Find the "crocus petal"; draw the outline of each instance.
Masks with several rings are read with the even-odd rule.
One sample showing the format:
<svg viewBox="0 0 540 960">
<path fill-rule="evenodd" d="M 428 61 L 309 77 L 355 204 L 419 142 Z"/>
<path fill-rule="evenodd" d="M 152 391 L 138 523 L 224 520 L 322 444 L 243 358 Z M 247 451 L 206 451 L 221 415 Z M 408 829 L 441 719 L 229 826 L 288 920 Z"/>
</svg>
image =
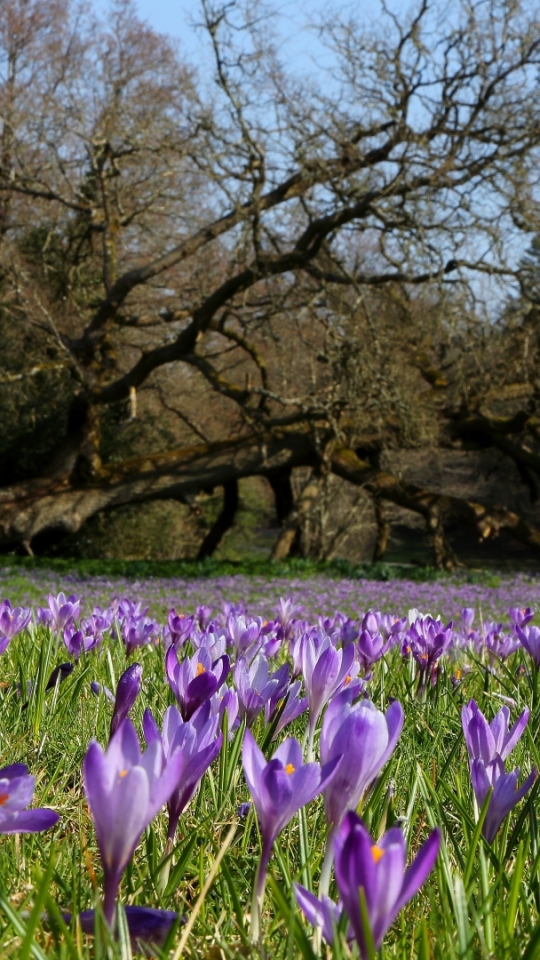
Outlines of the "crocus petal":
<svg viewBox="0 0 540 960">
<path fill-rule="evenodd" d="M 526 707 L 521 714 L 514 725 L 506 735 L 502 748 L 498 750 L 499 753 L 503 761 L 508 757 L 510 753 L 514 748 L 521 737 L 528 723 L 530 715 L 529 708 Z"/>
<path fill-rule="evenodd" d="M 0 834 L 23 833 L 31 833 L 44 831 L 55 825 L 59 819 L 59 814 L 51 809 L 45 808 L 37 808 L 30 810 L 24 810 L 11 813 L 4 818 L 1 814 L 0 817 Z"/>
<path fill-rule="evenodd" d="M 334 937 L 334 928 L 339 921 L 341 910 L 340 906 L 333 902 L 329 897 L 325 896 L 320 901 L 315 895 L 299 884 L 293 882 L 293 888 L 297 902 L 309 923 L 316 928 L 321 928 L 323 937 L 327 943 L 332 944 Z"/>
<path fill-rule="evenodd" d="M 133 663 L 124 672 L 118 680 L 114 709 L 110 727 L 110 737 L 112 737 L 120 725 L 127 717 L 141 689 L 142 677 L 142 666 L 137 663 Z"/>
<path fill-rule="evenodd" d="M 439 828 L 435 828 L 422 846 L 415 859 L 405 874 L 399 898 L 396 904 L 393 920 L 397 914 L 416 893 L 426 880 L 434 865 L 440 848 L 441 834 Z"/>
<path fill-rule="evenodd" d="M 125 906 L 124 910 L 128 927 L 132 950 L 138 950 L 139 946 L 146 947 L 159 947 L 163 945 L 172 927 L 177 920 L 179 915 L 175 912 L 145 907 L 133 906 Z M 93 935 L 95 928 L 95 910 L 82 911 L 78 916 L 82 931 L 87 935 Z M 64 919 L 67 924 L 71 922 L 71 915 L 65 913 Z"/>
<path fill-rule="evenodd" d="M 146 743 L 149 744 L 154 740 L 161 740 L 161 735 L 158 726 L 149 708 L 146 708 L 143 717 L 143 730 Z"/>
</svg>

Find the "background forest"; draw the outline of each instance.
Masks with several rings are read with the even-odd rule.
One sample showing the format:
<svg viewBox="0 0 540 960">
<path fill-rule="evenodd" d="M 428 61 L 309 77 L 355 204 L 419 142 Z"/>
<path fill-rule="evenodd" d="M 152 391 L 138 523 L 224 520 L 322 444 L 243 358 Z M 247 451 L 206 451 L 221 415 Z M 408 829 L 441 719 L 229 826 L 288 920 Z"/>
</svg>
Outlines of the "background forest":
<svg viewBox="0 0 540 960">
<path fill-rule="evenodd" d="M 280 60 L 269 11 L 254 3 L 203 4 L 201 13 L 215 58 L 212 77 L 185 65 L 173 42 L 139 21 L 130 0 L 115 2 L 103 18 L 66 0 L 3 0 L 0 20 L 0 550 L 10 552 L 91 557 L 296 556 L 423 560 L 449 569 L 459 562 L 536 562 L 540 554 L 540 315 L 539 92 L 540 24 L 530 3 L 491 1 L 453 4 L 417 2 L 399 18 L 385 8 L 367 31 L 347 12 L 320 27 L 331 54 L 328 68 L 300 77 Z"/>
</svg>

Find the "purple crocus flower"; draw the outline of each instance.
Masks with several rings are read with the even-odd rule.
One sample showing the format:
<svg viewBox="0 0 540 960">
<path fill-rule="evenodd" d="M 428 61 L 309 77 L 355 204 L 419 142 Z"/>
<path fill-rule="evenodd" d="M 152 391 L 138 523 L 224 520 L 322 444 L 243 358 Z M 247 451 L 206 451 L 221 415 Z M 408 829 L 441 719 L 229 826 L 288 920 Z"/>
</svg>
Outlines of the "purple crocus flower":
<svg viewBox="0 0 540 960">
<path fill-rule="evenodd" d="M 70 676 L 74 669 L 74 664 L 70 662 L 66 662 L 56 666 L 51 673 L 44 690 L 47 691 L 54 688 L 57 682 L 61 683 Z"/>
<path fill-rule="evenodd" d="M 525 709 L 512 728 L 508 730 L 510 712 L 507 706 L 502 707 L 490 725 L 472 699 L 462 710 L 462 721 L 466 744 L 470 759 L 470 768 L 472 784 L 478 806 L 482 807 L 490 787 L 493 790 L 483 826 L 483 834 L 488 842 L 492 843 L 504 819 L 531 788 L 536 777 L 535 767 L 521 788 L 517 788 L 520 769 L 516 769 L 510 773 L 505 772 L 504 762 L 521 737 L 529 719 L 529 709 Z"/>
<path fill-rule="evenodd" d="M 219 716 L 210 716 L 207 720 L 202 713 L 188 722 L 183 721 L 179 712 L 175 706 L 170 706 L 165 713 L 163 723 L 163 731 L 161 732 L 150 711 L 145 709 L 143 724 L 144 733 L 147 745 L 158 739 L 161 744 L 165 761 L 177 753 L 183 757 L 177 782 L 167 802 L 169 817 L 166 854 L 171 850 L 179 819 L 198 788 L 201 778 L 220 751 L 223 739 L 222 734 L 218 732 Z"/>
<path fill-rule="evenodd" d="M 212 607 L 202 604 L 197 606 L 196 611 L 196 616 L 198 625 L 201 630 L 205 630 L 209 624 L 212 616 Z"/>
<path fill-rule="evenodd" d="M 362 630 L 358 639 L 357 648 L 359 662 L 362 674 L 368 679 L 372 668 L 375 663 L 384 656 L 390 645 L 390 641 L 385 642 L 380 633 L 373 634 L 367 630 Z"/>
<path fill-rule="evenodd" d="M 267 868 L 273 844 L 281 831 L 298 811 L 322 792 L 336 773 L 342 758 L 338 756 L 321 768 L 318 763 L 303 763 L 301 746 L 295 738 L 289 738 L 280 745 L 270 761 L 266 760 L 250 731 L 246 730 L 243 747 L 243 766 L 245 776 L 258 817 L 262 841 L 262 851 L 255 879 L 253 897 L 251 934 L 254 941 L 258 940 L 260 907 L 263 899 Z"/>
<path fill-rule="evenodd" d="M 289 672 L 288 664 L 284 664 L 279 670 L 269 676 L 269 666 L 267 658 L 262 654 L 258 654 L 250 664 L 246 658 L 242 656 L 238 659 L 234 669 L 234 680 L 238 696 L 240 717 L 246 717 L 247 725 L 251 726 L 268 701 L 276 703 L 283 695 L 288 684 Z"/>
<path fill-rule="evenodd" d="M 340 650 L 336 650 L 327 636 L 318 647 L 311 637 L 305 637 L 302 649 L 302 668 L 309 709 L 309 753 L 311 754 L 314 733 L 318 719 L 325 705 L 342 687 L 347 686 L 359 671 L 359 664 L 355 662 L 355 650 L 352 644 Z"/>
<path fill-rule="evenodd" d="M 0 605 L 0 654 L 4 653 L 9 643 L 16 635 L 24 630 L 30 621 L 31 617 L 31 610 L 19 607 L 13 608 L 9 600 L 5 599 Z"/>
<path fill-rule="evenodd" d="M 177 614 L 175 609 L 173 608 L 169 611 L 167 624 L 168 626 L 170 643 L 174 644 L 177 649 L 180 649 L 189 638 L 195 626 L 195 616 L 186 617 L 183 613 Z"/>
<path fill-rule="evenodd" d="M 113 736 L 118 729 L 120 725 L 127 717 L 141 689 L 143 668 L 139 663 L 132 663 L 124 672 L 119 679 L 117 686 L 114 708 L 110 726 L 109 739 Z"/>
<path fill-rule="evenodd" d="M 132 618 L 137 619 L 143 617 L 145 617 L 148 612 L 148 606 L 143 607 L 142 602 L 136 602 L 126 598 L 120 599 L 116 597 L 112 604 L 114 615 L 120 620 L 124 620 L 127 618 Z"/>
<path fill-rule="evenodd" d="M 81 623 L 81 629 L 77 629 L 73 623 L 69 623 L 63 630 L 63 637 L 68 653 L 76 659 L 78 659 L 82 653 L 88 652 L 95 648 L 101 641 L 102 637 L 86 631 Z"/>
<path fill-rule="evenodd" d="M 166 671 L 168 680 L 184 720 L 188 720 L 205 701 L 210 699 L 227 678 L 230 668 L 229 660 L 226 655 L 213 662 L 210 653 L 205 647 L 201 647 L 193 657 L 186 659 L 179 663 L 175 647 L 171 646 L 167 652 L 165 660 Z"/>
<path fill-rule="evenodd" d="M 381 947 L 384 936 L 399 912 L 417 892 L 427 878 L 433 867 L 440 847 L 440 831 L 435 829 L 421 848 L 411 866 L 406 870 L 406 843 L 400 828 L 391 828 L 376 844 L 357 813 L 350 811 L 346 816 L 336 836 L 334 843 L 336 882 L 342 903 L 349 920 L 363 960 L 367 960 L 368 955 L 364 934 L 360 904 L 360 890 L 364 893 L 367 914 L 376 951 Z"/>
<path fill-rule="evenodd" d="M 497 755 L 492 761 L 486 764 L 480 759 L 472 760 L 470 766 L 472 784 L 478 806 L 482 807 L 489 790 L 493 789 L 482 831 L 484 836 L 488 843 L 492 843 L 504 819 L 532 787 L 537 775 L 536 766 L 521 787 L 517 787 L 520 771 L 519 767 L 510 773 L 506 773 L 503 760 Z"/>
<path fill-rule="evenodd" d="M 48 625 L 55 631 L 59 631 L 65 627 L 68 623 L 79 618 L 80 612 L 80 602 L 74 594 L 66 599 L 64 593 L 60 592 L 56 598 L 50 593 L 48 597 L 48 607 L 37 607 L 37 616 L 40 623 Z"/>
<path fill-rule="evenodd" d="M 0 769 L 0 834 L 41 832 L 55 825 L 59 819 L 59 814 L 48 808 L 36 808 L 29 810 L 25 809 L 31 803 L 35 788 L 35 777 L 29 774 L 27 766 L 23 764 L 13 764 Z"/>
<path fill-rule="evenodd" d="M 141 906 L 128 905 L 124 908 L 129 934 L 131 949 L 135 952 L 147 955 L 147 950 L 162 947 L 179 915 L 175 912 Z M 81 911 L 78 917 L 82 931 L 87 935 L 93 935 L 95 928 L 95 910 Z M 64 923 L 69 925 L 71 918 L 71 914 L 63 914 Z"/>
<path fill-rule="evenodd" d="M 337 904 L 326 895 L 318 898 L 300 884 L 292 883 L 297 902 L 304 915 L 310 924 L 321 931 L 326 942 L 332 945 L 334 938 L 334 930 L 338 923 L 342 912 L 341 904 Z"/>
<path fill-rule="evenodd" d="M 144 830 L 170 797 L 177 784 L 182 766 L 181 753 L 172 754 L 166 763 L 160 740 L 152 741 L 145 753 L 141 753 L 136 731 L 130 720 L 126 718 L 111 740 L 105 752 L 97 741 L 91 741 L 83 762 L 84 790 L 95 825 L 96 835 L 104 872 L 104 894 L 103 909 L 106 922 L 112 927 L 114 923 L 116 896 L 122 874 L 129 862 Z"/>
<path fill-rule="evenodd" d="M 327 709 L 323 720 L 320 744 L 321 762 L 325 764 L 342 755 L 347 757 L 323 792 L 327 822 L 331 828 L 339 826 L 347 810 L 356 808 L 360 800 L 378 775 L 394 750 L 404 724 L 404 712 L 398 700 L 391 703 L 385 714 L 380 711 L 367 699 L 353 705 L 346 689 L 334 699 Z"/>
<path fill-rule="evenodd" d="M 540 669 L 540 628 L 533 626 L 523 626 L 525 627 L 516 626 L 516 633 L 522 645 L 532 659 L 536 670 Z"/>
<path fill-rule="evenodd" d="M 512 621 L 515 626 L 522 628 L 528 624 L 534 617 L 534 611 L 529 607 L 525 608 L 510 608 L 508 612 Z"/>
<path fill-rule="evenodd" d="M 508 706 L 503 706 L 489 724 L 484 715 L 474 700 L 470 700 L 468 704 L 462 708 L 462 723 L 465 740 L 470 760 L 480 759 L 484 764 L 488 764 L 498 756 L 504 761 L 519 741 L 527 725 L 530 713 L 529 709 L 525 708 L 512 728 L 508 729 L 510 714 Z"/>
<path fill-rule="evenodd" d="M 520 645 L 519 641 L 514 633 L 504 633 L 502 624 L 496 623 L 485 623 L 483 628 L 484 630 L 484 645 L 488 652 L 490 664 L 494 665 L 497 660 L 505 661 L 508 657 L 518 649 Z"/>
<path fill-rule="evenodd" d="M 322 868 L 319 891 L 323 895 L 328 894 L 333 854 L 333 840 L 335 832 L 347 811 L 356 807 L 395 749 L 404 721 L 403 709 L 398 701 L 393 701 L 384 715 L 369 701 L 365 700 L 353 705 L 351 693 L 346 689 L 336 697 L 328 707 L 323 720 L 320 744 L 321 762 L 325 764 L 342 755 L 346 758 L 332 780 L 323 792 L 328 829 L 327 846 Z"/>
<path fill-rule="evenodd" d="M 110 702 L 114 704 L 115 700 L 115 696 L 109 688 L 104 685 L 102 685 L 95 681 L 90 682 L 90 688 L 92 692 L 95 696 L 99 696 L 103 694 L 106 698 Z"/>
<path fill-rule="evenodd" d="M 238 615 L 230 614 L 227 619 L 227 633 L 230 646 L 232 646 L 238 655 L 244 655 L 250 659 L 255 653 L 262 643 L 261 633 L 263 625 L 262 617 L 259 617 L 249 620 L 243 615 Z"/>
<path fill-rule="evenodd" d="M 145 645 L 151 642 L 154 637 L 158 634 L 158 627 L 156 623 L 149 618 L 143 616 L 138 618 L 132 617 L 126 619 L 123 623 L 121 629 L 121 635 L 126 647 L 126 655 L 130 656 L 136 647 Z"/>
<path fill-rule="evenodd" d="M 280 716 L 273 735 L 272 739 L 276 738 L 282 730 L 306 711 L 308 707 L 308 702 L 306 697 L 300 697 L 301 685 L 301 680 L 296 680 L 284 691 L 280 699 L 276 702 L 272 699 L 267 701 L 265 708 L 265 720 L 268 725 L 275 710 L 279 709 L 284 699 L 287 698 L 285 706 Z"/>
</svg>

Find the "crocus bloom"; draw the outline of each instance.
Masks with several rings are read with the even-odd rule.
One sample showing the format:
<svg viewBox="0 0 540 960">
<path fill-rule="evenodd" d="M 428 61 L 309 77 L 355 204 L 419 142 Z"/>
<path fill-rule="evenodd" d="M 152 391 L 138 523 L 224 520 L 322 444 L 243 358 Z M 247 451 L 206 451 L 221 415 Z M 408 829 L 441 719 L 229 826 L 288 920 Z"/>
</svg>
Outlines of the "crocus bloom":
<svg viewBox="0 0 540 960">
<path fill-rule="evenodd" d="M 271 700 L 277 701 L 284 693 L 288 683 L 289 669 L 286 663 L 279 670 L 269 676 L 269 666 L 267 658 L 262 654 L 258 654 L 251 663 L 243 656 L 238 659 L 234 669 L 234 680 L 238 696 L 240 715 L 242 719 L 245 715 L 248 727 L 252 724 L 267 702 Z"/>
<path fill-rule="evenodd" d="M 136 647 L 149 643 L 158 632 L 158 626 L 154 621 L 146 617 L 130 617 L 125 620 L 121 628 L 121 635 L 126 647 L 126 652 L 127 656 L 131 655 Z"/>
<path fill-rule="evenodd" d="M 262 841 L 262 852 L 255 879 L 252 912 L 252 939 L 258 939 L 258 921 L 265 885 L 267 868 L 273 844 L 281 831 L 298 811 L 322 792 L 335 774 L 343 758 L 336 758 L 321 768 L 318 763 L 303 763 L 301 746 L 295 738 L 289 738 L 280 745 L 270 761 L 266 760 L 250 731 L 246 730 L 243 747 L 243 766 L 246 779 L 258 817 Z"/>
<path fill-rule="evenodd" d="M 504 762 L 521 737 L 530 717 L 528 707 L 524 710 L 512 728 L 508 730 L 510 712 L 507 706 L 502 707 L 490 724 L 472 699 L 462 710 L 462 721 L 465 739 L 470 759 L 471 780 L 478 806 L 482 807 L 489 789 L 493 789 L 483 827 L 483 833 L 487 841 L 491 843 L 494 839 L 503 820 L 531 787 L 536 777 L 536 769 L 534 769 L 521 788 L 516 789 L 520 771 L 518 767 L 511 773 L 505 773 Z"/>
<path fill-rule="evenodd" d="M 487 842 L 492 843 L 504 819 L 531 788 L 537 776 L 535 767 L 521 787 L 517 787 L 520 771 L 519 767 L 510 773 L 505 773 L 504 762 L 498 755 L 490 762 L 486 764 L 480 759 L 473 760 L 470 765 L 472 785 L 479 808 L 483 806 L 489 789 L 493 788 L 482 831 Z"/>
<path fill-rule="evenodd" d="M 54 688 L 58 680 L 61 683 L 69 677 L 73 671 L 74 665 L 70 662 L 65 662 L 55 667 L 51 673 L 46 685 L 45 690 L 47 691 Z"/>
<path fill-rule="evenodd" d="M 177 754 L 181 755 L 182 761 L 177 781 L 167 803 L 169 813 L 168 842 L 172 844 L 180 816 L 195 793 L 202 777 L 221 749 L 223 737 L 218 731 L 219 716 L 210 716 L 207 720 L 200 714 L 200 723 L 197 717 L 193 717 L 191 722 L 184 722 L 176 706 L 171 706 L 165 712 L 163 723 L 163 732 L 161 733 L 150 711 L 146 708 L 143 721 L 144 736 L 148 744 L 159 739 L 166 760 Z"/>
<path fill-rule="evenodd" d="M 49 625 L 53 630 L 58 631 L 67 625 L 68 622 L 78 619 L 80 612 L 80 602 L 75 595 L 71 595 L 67 600 L 63 592 L 60 592 L 56 598 L 50 593 L 48 599 L 48 608 L 37 607 L 37 615 L 40 622 Z"/>
<path fill-rule="evenodd" d="M 103 694 L 106 698 L 110 702 L 114 704 L 115 701 L 115 697 L 108 687 L 102 685 L 95 681 L 90 682 L 90 688 L 95 696 L 99 696 Z"/>
<path fill-rule="evenodd" d="M 63 637 L 68 653 L 76 659 L 84 652 L 88 652 L 98 646 L 102 639 L 102 636 L 93 634 L 85 629 L 77 629 L 73 623 L 68 623 L 63 632 Z"/>
<path fill-rule="evenodd" d="M 204 647 L 200 648 L 193 657 L 186 659 L 179 663 L 175 647 L 171 646 L 167 652 L 165 662 L 167 677 L 184 720 L 189 720 L 194 713 L 205 701 L 210 699 L 227 678 L 230 668 L 229 660 L 226 655 L 213 662 L 210 652 Z"/>
<path fill-rule="evenodd" d="M 296 680 L 284 691 L 280 700 L 276 703 L 271 700 L 267 701 L 265 709 L 265 716 L 266 724 L 268 725 L 275 710 L 280 708 L 283 701 L 286 697 L 286 702 L 276 726 L 272 739 L 276 738 L 282 730 L 306 711 L 308 707 L 307 697 L 300 697 L 301 685 L 301 680 Z"/>
<path fill-rule="evenodd" d="M 534 626 L 526 626 L 522 628 L 516 625 L 516 633 L 522 645 L 532 658 L 536 671 L 540 666 L 540 629 Z"/>
<path fill-rule="evenodd" d="M 511 619 L 516 626 L 522 628 L 532 620 L 534 616 L 534 611 L 529 607 L 525 608 L 509 608 L 509 614 Z"/>
<path fill-rule="evenodd" d="M 169 611 L 167 624 L 168 626 L 170 643 L 174 644 L 178 650 L 189 638 L 195 624 L 195 619 L 194 615 L 187 617 L 183 614 L 177 614 L 174 608 Z"/>
<path fill-rule="evenodd" d="M 495 656 L 499 660 L 504 661 L 513 653 L 518 649 L 520 645 L 519 641 L 514 633 L 503 633 L 503 629 L 502 624 L 492 623 L 485 623 L 483 627 L 484 633 L 483 642 L 488 652 L 490 662 L 493 666 Z"/>
<path fill-rule="evenodd" d="M 462 725 L 469 757 L 471 762 L 479 758 L 484 764 L 488 764 L 498 756 L 504 762 L 521 737 L 529 720 L 529 709 L 525 708 L 512 728 L 508 729 L 510 714 L 509 708 L 505 706 L 497 713 L 493 720 L 489 723 L 473 699 L 467 705 L 462 708 Z"/>
<path fill-rule="evenodd" d="M 0 654 L 4 653 L 10 641 L 27 626 L 31 618 L 31 610 L 19 607 L 13 608 L 9 600 L 5 599 L 0 605 Z"/>
<path fill-rule="evenodd" d="M 356 808 L 360 800 L 379 773 L 395 749 L 404 721 L 403 709 L 398 701 L 392 702 L 384 715 L 368 699 L 352 705 L 348 691 L 344 690 L 330 703 L 323 720 L 320 744 L 321 763 L 325 764 L 342 755 L 346 758 L 323 793 L 328 826 L 338 827 L 347 810 Z"/>
<path fill-rule="evenodd" d="M 179 916 L 176 912 L 140 906 L 129 905 L 124 907 L 132 951 L 147 954 L 145 950 L 163 946 L 170 931 Z M 78 915 L 82 931 L 88 935 L 93 935 L 95 927 L 95 910 L 85 910 Z M 67 925 L 71 920 L 71 915 L 64 913 L 63 918 Z"/>
<path fill-rule="evenodd" d="M 309 708 L 309 736 L 311 745 L 317 721 L 324 706 L 342 687 L 348 685 L 352 678 L 356 676 L 359 670 L 359 665 L 355 661 L 355 650 L 352 644 L 340 650 L 336 650 L 328 637 L 318 647 L 311 637 L 306 637 L 302 646 L 302 669 Z"/>
<path fill-rule="evenodd" d="M 316 928 L 320 928 L 326 942 L 332 945 L 334 937 L 334 929 L 339 921 L 342 910 L 341 906 L 333 902 L 328 896 L 324 895 L 319 899 L 315 895 L 299 884 L 293 882 L 293 888 L 297 902 L 309 923 Z"/>
<path fill-rule="evenodd" d="M 25 809 L 32 802 L 35 786 L 35 777 L 29 774 L 27 766 L 23 764 L 14 764 L 0 769 L 0 834 L 21 833 L 35 833 L 48 829 L 57 823 L 59 816 L 56 812 L 48 808 Z"/>
<path fill-rule="evenodd" d="M 196 613 L 197 621 L 200 629 L 205 630 L 209 623 L 213 612 L 211 607 L 203 604 L 197 606 Z"/>
<path fill-rule="evenodd" d="M 386 933 L 399 912 L 420 888 L 433 868 L 440 845 L 440 832 L 436 828 L 421 848 L 411 866 L 406 870 L 406 846 L 404 836 L 399 828 L 391 828 L 376 844 L 357 814 L 351 811 L 346 816 L 336 836 L 334 844 L 336 881 L 343 907 L 349 919 L 363 959 L 368 957 L 364 935 L 360 905 L 360 890 L 364 893 L 367 914 L 375 947 L 379 949 Z"/>
<path fill-rule="evenodd" d="M 139 663 L 134 663 L 127 668 L 119 679 L 117 686 L 114 708 L 110 726 L 110 732 L 109 736 L 112 737 L 120 725 L 127 717 L 140 691 L 142 682 L 142 667 Z"/>
<path fill-rule="evenodd" d="M 238 655 L 243 655 L 251 658 L 262 643 L 261 634 L 263 623 L 261 616 L 248 620 L 245 616 L 230 614 L 227 619 L 227 631 L 229 642 Z"/>
<path fill-rule="evenodd" d="M 383 657 L 390 645 L 389 640 L 385 643 L 382 636 L 378 633 L 373 634 L 367 630 L 362 630 L 359 637 L 357 647 L 358 657 L 362 673 L 366 678 L 374 664 Z"/>
<path fill-rule="evenodd" d="M 173 753 L 166 763 L 160 740 L 154 740 L 142 755 L 136 732 L 130 720 L 126 718 L 112 738 L 105 752 L 96 741 L 91 741 L 83 762 L 84 790 L 93 819 L 104 872 L 104 915 L 110 927 L 114 924 L 116 895 L 122 874 L 129 862 L 144 830 L 170 797 L 177 784 L 182 765 L 182 755 Z"/>
</svg>

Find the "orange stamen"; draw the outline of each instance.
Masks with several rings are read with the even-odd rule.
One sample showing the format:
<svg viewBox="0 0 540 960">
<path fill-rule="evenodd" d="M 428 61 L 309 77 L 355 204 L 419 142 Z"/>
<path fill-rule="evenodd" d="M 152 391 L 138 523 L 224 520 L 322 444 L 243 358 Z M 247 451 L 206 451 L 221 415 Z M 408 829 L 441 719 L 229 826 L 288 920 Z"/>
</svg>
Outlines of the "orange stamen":
<svg viewBox="0 0 540 960">
<path fill-rule="evenodd" d="M 373 859 L 376 864 L 384 856 L 385 851 L 378 846 L 374 844 L 371 849 Z"/>
<path fill-rule="evenodd" d="M 295 768 L 293 764 L 292 763 L 288 763 L 285 767 L 285 772 L 289 775 L 295 772 Z"/>
<path fill-rule="evenodd" d="M 202 663 L 198 663 L 197 670 L 197 676 L 198 676 L 202 675 L 205 671 L 205 669 Z"/>
</svg>

